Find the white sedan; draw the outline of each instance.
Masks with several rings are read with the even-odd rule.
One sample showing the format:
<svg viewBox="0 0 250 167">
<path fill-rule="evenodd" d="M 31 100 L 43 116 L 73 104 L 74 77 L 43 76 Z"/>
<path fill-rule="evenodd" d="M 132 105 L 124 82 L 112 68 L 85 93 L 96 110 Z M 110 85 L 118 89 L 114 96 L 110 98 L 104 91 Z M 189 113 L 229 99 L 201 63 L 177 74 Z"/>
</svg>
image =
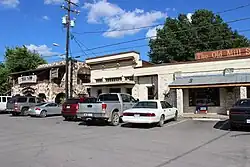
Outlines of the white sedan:
<svg viewBox="0 0 250 167">
<path fill-rule="evenodd" d="M 130 109 L 124 111 L 122 119 L 124 123 L 148 123 L 146 124 L 157 123 L 161 127 L 163 126 L 166 120 L 172 120 L 170 119 L 177 120 L 178 115 L 178 111 L 177 108 L 171 106 L 168 102 L 164 101 L 154 100 L 148 100 L 146 101 L 140 101 L 137 103 Z"/>
</svg>

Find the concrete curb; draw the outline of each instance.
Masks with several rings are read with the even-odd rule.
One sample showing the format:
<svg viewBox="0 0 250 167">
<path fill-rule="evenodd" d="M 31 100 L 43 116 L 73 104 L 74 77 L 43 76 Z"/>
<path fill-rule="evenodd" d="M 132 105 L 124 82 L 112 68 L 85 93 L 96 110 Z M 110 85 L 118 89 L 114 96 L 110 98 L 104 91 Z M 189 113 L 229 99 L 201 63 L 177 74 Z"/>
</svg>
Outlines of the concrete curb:
<svg viewBox="0 0 250 167">
<path fill-rule="evenodd" d="M 209 121 L 213 122 L 217 122 L 221 120 L 220 118 L 192 118 L 192 120 L 199 121 L 205 121 L 209 122 Z"/>
</svg>

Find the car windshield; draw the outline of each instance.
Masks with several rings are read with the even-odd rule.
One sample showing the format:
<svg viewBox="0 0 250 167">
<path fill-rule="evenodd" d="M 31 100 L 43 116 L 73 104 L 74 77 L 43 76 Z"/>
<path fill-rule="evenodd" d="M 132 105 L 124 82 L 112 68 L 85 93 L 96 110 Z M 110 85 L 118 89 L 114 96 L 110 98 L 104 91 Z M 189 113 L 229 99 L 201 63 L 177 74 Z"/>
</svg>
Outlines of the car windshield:
<svg viewBox="0 0 250 167">
<path fill-rule="evenodd" d="M 47 104 L 49 103 L 40 103 L 35 106 L 42 106 Z"/>
<path fill-rule="evenodd" d="M 235 106 L 242 107 L 250 107 L 250 100 L 244 99 L 245 100 L 240 100 L 236 102 Z"/>
<path fill-rule="evenodd" d="M 135 108 L 146 108 L 153 109 L 157 109 L 157 102 L 150 102 L 142 101 L 140 102 L 139 102 L 132 107 Z"/>
</svg>

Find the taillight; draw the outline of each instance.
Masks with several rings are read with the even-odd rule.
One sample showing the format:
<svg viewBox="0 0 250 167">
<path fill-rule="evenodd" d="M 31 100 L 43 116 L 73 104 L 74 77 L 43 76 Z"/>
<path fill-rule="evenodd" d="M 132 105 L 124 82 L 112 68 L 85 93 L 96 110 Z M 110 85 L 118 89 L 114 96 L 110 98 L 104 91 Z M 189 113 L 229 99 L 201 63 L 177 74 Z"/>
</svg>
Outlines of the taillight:
<svg viewBox="0 0 250 167">
<path fill-rule="evenodd" d="M 127 113 L 123 113 L 123 116 L 128 116 L 130 114 Z"/>
<path fill-rule="evenodd" d="M 17 112 L 18 108 L 18 104 L 16 103 L 14 103 L 14 108 Z"/>
<path fill-rule="evenodd" d="M 35 108 L 35 110 L 39 110 L 38 111 L 42 109 L 38 108 Z"/>
<path fill-rule="evenodd" d="M 77 111 L 79 108 L 79 104 L 77 104 L 76 107 Z"/>
<path fill-rule="evenodd" d="M 148 113 L 146 114 L 145 115 L 145 116 L 150 117 L 154 117 L 155 115 L 155 113 Z"/>
<path fill-rule="evenodd" d="M 102 106 L 102 110 L 106 110 L 107 106 L 107 104 L 103 103 Z"/>
</svg>

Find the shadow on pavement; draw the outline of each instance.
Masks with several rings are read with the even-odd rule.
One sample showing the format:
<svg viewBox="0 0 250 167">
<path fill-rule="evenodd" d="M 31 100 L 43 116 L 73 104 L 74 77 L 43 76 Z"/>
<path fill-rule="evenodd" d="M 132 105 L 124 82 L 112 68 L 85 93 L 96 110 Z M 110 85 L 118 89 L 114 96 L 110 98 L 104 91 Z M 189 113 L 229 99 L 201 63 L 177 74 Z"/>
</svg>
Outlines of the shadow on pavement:
<svg viewBox="0 0 250 167">
<path fill-rule="evenodd" d="M 221 130 L 229 131 L 244 132 L 250 132 L 250 127 L 239 126 L 235 129 L 231 129 L 229 122 L 229 120 L 225 120 L 221 121 L 218 121 L 213 127 L 213 128 Z M 241 136 L 250 135 L 250 133 L 244 133 L 242 134 L 233 135 L 230 137 L 234 137 Z"/>
<path fill-rule="evenodd" d="M 110 124 L 105 121 L 99 120 L 91 120 L 87 121 L 82 121 L 77 125 L 91 126 L 110 126 Z"/>
<path fill-rule="evenodd" d="M 121 125 L 121 127 L 126 128 L 130 128 L 145 129 L 149 129 L 154 128 L 157 126 L 153 124 L 137 124 L 125 123 Z"/>
<path fill-rule="evenodd" d="M 213 128 L 221 130 L 228 130 L 226 131 L 230 130 L 230 125 L 228 120 L 221 120 L 223 121 L 218 121 L 213 127 Z"/>
</svg>

